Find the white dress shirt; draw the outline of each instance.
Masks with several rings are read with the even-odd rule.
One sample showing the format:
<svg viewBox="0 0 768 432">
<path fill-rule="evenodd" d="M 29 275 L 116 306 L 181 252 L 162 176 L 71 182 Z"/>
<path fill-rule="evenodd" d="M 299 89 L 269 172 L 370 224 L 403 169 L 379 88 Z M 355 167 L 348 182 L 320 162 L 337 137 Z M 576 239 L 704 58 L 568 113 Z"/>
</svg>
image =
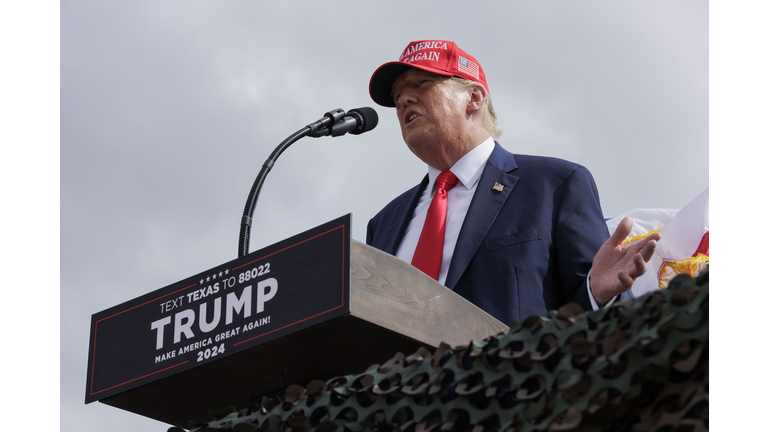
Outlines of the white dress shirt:
<svg viewBox="0 0 768 432">
<path fill-rule="evenodd" d="M 456 162 L 449 170 L 460 180 L 453 188 L 448 191 L 447 198 L 448 205 L 446 217 L 446 228 L 442 261 L 438 281 L 444 285 L 458 237 L 472 199 L 485 166 L 495 146 L 494 139 L 489 138 L 469 152 Z M 425 220 L 428 209 L 435 192 L 435 182 L 441 171 L 428 165 L 429 182 L 421 196 L 410 221 L 403 239 L 397 251 L 396 256 L 406 262 L 411 263 Z"/>
<path fill-rule="evenodd" d="M 449 170 L 460 180 L 447 194 L 448 207 L 446 217 L 446 228 L 442 260 L 438 281 L 444 285 L 458 237 L 472 199 L 487 162 L 495 146 L 494 140 L 490 137 L 458 160 Z M 427 212 L 435 192 L 435 182 L 441 171 L 428 165 L 429 183 L 420 197 L 396 254 L 397 257 L 406 262 L 411 263 L 426 217 Z M 599 308 L 592 294 L 588 273 L 587 280 L 587 285 L 589 297 L 594 310 Z M 610 305 L 616 298 L 610 300 L 606 306 Z"/>
</svg>

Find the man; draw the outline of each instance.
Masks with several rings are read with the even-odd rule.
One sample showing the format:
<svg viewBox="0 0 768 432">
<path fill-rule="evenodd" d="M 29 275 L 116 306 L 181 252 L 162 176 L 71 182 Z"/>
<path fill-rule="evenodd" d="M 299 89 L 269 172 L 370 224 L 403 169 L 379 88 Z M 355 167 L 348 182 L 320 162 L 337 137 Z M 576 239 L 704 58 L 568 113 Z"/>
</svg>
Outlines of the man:
<svg viewBox="0 0 768 432">
<path fill-rule="evenodd" d="M 510 154 L 494 141 L 499 134 L 484 72 L 478 61 L 450 41 L 430 40 L 411 42 L 397 61 L 384 64 L 374 72 L 369 87 L 372 99 L 381 106 L 395 107 L 404 140 L 409 149 L 428 165 L 428 174 L 421 183 L 391 202 L 368 223 L 367 243 L 409 262 L 506 324 L 535 315 L 542 315 L 569 302 L 578 302 L 586 311 L 605 306 L 621 295 L 631 297 L 630 289 L 635 278 L 642 274 L 660 236 L 656 234 L 627 248 L 620 246 L 632 227 L 631 219 L 624 220 L 610 238 L 601 210 L 597 190 L 591 175 L 585 167 L 558 159 Z"/>
</svg>

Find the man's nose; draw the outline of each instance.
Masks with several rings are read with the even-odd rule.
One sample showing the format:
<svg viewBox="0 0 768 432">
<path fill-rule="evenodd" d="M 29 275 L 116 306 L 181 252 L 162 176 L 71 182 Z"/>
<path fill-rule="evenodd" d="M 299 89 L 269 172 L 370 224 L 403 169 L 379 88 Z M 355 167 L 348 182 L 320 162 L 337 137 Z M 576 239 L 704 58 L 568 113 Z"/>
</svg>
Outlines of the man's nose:
<svg viewBox="0 0 768 432">
<path fill-rule="evenodd" d="M 404 106 L 416 103 L 417 100 L 415 95 L 411 91 L 405 90 L 400 93 L 396 102 L 399 104 Z"/>
</svg>

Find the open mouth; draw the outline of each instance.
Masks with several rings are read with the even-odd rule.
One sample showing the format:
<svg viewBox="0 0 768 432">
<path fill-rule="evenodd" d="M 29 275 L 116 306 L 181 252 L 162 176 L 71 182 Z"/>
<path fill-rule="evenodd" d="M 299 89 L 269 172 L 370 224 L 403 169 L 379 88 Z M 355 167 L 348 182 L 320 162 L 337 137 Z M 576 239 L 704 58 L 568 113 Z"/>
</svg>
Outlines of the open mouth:
<svg viewBox="0 0 768 432">
<path fill-rule="evenodd" d="M 404 120 L 406 120 L 405 123 L 408 124 L 414 120 L 416 118 L 420 116 L 416 113 L 412 113 Z"/>
</svg>

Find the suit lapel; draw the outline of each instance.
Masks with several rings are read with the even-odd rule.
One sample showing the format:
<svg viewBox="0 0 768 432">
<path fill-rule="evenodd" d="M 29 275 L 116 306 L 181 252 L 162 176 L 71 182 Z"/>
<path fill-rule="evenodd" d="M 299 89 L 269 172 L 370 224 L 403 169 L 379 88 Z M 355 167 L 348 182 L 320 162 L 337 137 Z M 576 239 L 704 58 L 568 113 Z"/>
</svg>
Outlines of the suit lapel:
<svg viewBox="0 0 768 432">
<path fill-rule="evenodd" d="M 509 173 L 517 167 L 513 155 L 502 148 L 497 142 L 482 174 L 459 235 L 445 283 L 447 287 L 453 289 L 474 256 L 496 219 L 502 207 L 509 197 L 519 178 Z M 504 186 L 500 191 L 494 188 L 497 183 Z"/>
<path fill-rule="evenodd" d="M 387 231 L 382 250 L 394 256 L 403 238 L 414 211 L 423 192 L 429 182 L 429 178 L 427 174 L 424 178 L 419 186 L 414 188 L 407 192 L 394 211 L 389 227 L 387 227 Z"/>
</svg>

